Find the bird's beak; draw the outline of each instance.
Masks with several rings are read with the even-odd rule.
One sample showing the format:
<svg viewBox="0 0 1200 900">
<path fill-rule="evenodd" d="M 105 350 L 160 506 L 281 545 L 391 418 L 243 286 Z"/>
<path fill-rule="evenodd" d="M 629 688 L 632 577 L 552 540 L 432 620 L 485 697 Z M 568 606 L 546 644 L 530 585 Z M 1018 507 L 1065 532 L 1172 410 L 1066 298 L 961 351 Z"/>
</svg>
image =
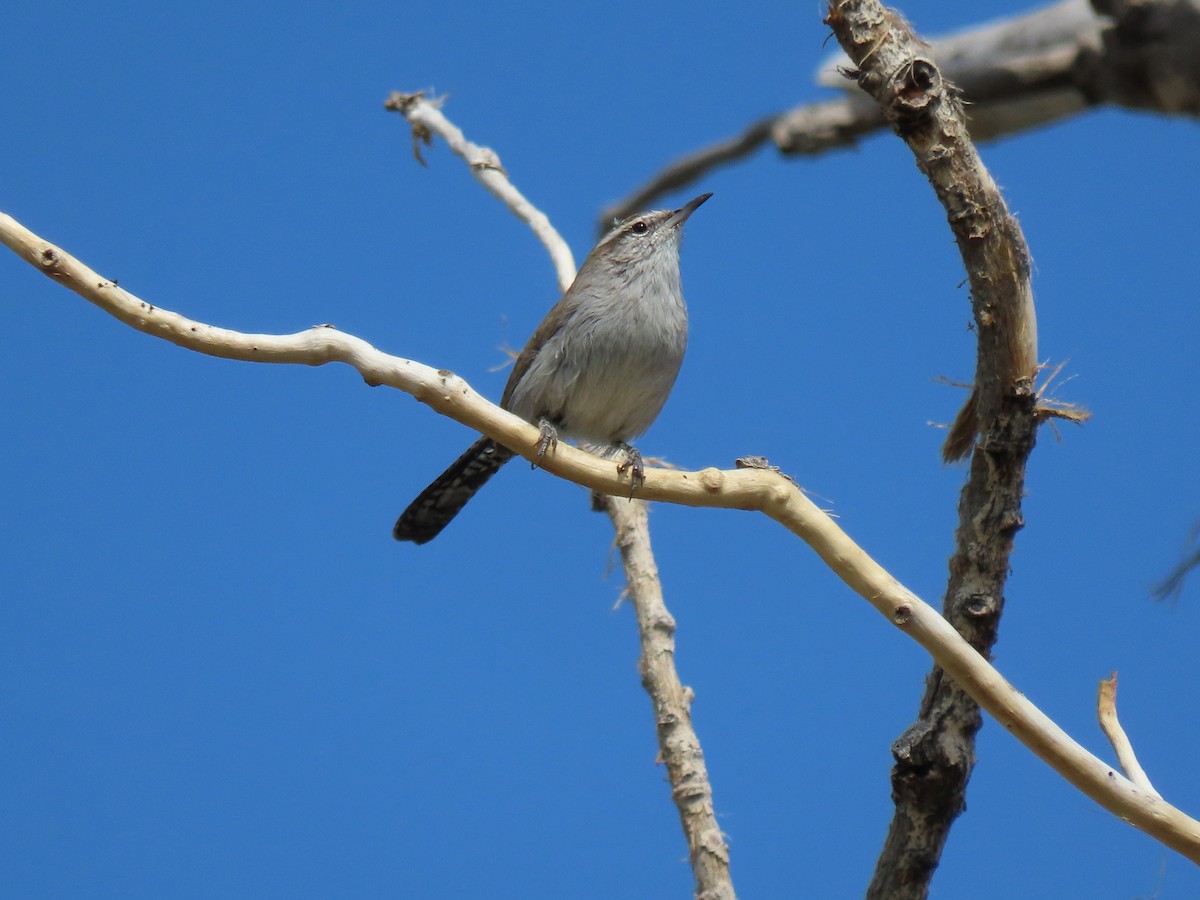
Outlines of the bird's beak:
<svg viewBox="0 0 1200 900">
<path fill-rule="evenodd" d="M 675 227 L 682 226 L 692 213 L 711 197 L 713 193 L 709 192 L 697 197 L 675 211 L 668 221 L 668 225 Z"/>
</svg>

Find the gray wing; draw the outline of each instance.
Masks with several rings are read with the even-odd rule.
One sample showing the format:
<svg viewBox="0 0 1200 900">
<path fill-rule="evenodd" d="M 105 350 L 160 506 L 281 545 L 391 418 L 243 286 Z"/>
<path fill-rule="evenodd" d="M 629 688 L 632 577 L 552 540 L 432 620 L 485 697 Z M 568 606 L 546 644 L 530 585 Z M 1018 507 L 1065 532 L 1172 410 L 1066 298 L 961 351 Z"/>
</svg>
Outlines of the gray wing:
<svg viewBox="0 0 1200 900">
<path fill-rule="evenodd" d="M 550 310 L 529 339 L 515 362 L 508 378 L 500 403 L 501 407 L 507 409 L 517 386 L 528 371 L 538 353 L 572 318 L 578 307 L 578 303 L 572 290 L 568 289 L 567 293 Z"/>
</svg>

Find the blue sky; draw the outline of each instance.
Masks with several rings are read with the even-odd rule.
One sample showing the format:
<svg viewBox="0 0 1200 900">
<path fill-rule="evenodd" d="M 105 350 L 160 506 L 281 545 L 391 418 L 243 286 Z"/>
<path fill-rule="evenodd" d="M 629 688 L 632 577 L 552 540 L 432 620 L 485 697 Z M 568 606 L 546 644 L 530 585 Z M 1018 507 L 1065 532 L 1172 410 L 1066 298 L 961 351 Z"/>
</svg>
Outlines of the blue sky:
<svg viewBox="0 0 1200 900">
<path fill-rule="evenodd" d="M 9 430 L 0 450 L 0 721 L 0 880 L 19 897 L 684 897 L 692 890 L 685 848 L 656 754 L 649 704 L 638 682 L 636 634 L 603 518 L 588 512 L 584 490 L 513 464 L 430 546 L 394 544 L 393 518 L 474 436 L 393 390 L 367 389 L 351 369 L 254 366 L 200 357 L 134 332 L 4 254 L 0 282 L 9 339 L 0 360 L 0 406 Z M 583 258 L 599 211 L 672 159 L 770 112 L 821 96 L 810 76 L 827 50 L 818 4 L 762 4 L 749 11 L 682 3 L 533 5 L 227 4 L 197 6 L 67 4 L 3 9 L 3 210 L 148 301 L 227 328 L 282 333 L 329 321 L 387 351 L 458 372 L 493 399 L 503 388 L 502 345 L 519 346 L 556 298 L 553 271 L 537 242 L 438 145 L 416 166 L 404 122 L 381 107 L 391 89 L 448 92 L 447 114 L 476 141 L 488 145 Z M 1157 789 L 1185 810 L 1198 811 L 1195 636 L 1200 625 L 1200 578 L 1174 606 L 1151 602 L 1147 589 L 1173 566 L 1199 513 L 1194 229 L 1200 137 L 1193 123 L 1108 110 L 982 148 L 1034 252 L 1042 359 L 1068 363 L 1056 396 L 1091 408 L 1093 422 L 1039 435 L 996 662 L 1013 683 L 1095 753 L 1112 758 L 1094 720 L 1095 683 L 1119 669 L 1121 716 Z M 640 449 L 693 469 L 762 453 L 824 499 L 846 530 L 911 589 L 940 604 L 964 467 L 939 464 L 938 445 L 963 396 L 935 379 L 970 380 L 975 355 L 961 265 L 942 211 L 901 143 L 882 135 L 847 153 L 785 163 L 768 150 L 670 199 L 716 194 L 689 223 L 682 270 L 692 318 L 689 354 L 673 397 Z M 657 507 L 651 521 L 668 604 L 679 621 L 677 665 L 698 696 L 694 709 L 740 894 L 748 897 L 861 896 L 889 819 L 889 744 L 914 717 L 929 660 L 775 524 L 745 513 Z M 977 773 L 933 887 L 935 898 L 1197 896 L 1196 869 L 1090 803 L 989 720 L 981 733 Z M 1005 3 L 904 4 L 917 29 L 931 35 L 1012 11 Z"/>
</svg>

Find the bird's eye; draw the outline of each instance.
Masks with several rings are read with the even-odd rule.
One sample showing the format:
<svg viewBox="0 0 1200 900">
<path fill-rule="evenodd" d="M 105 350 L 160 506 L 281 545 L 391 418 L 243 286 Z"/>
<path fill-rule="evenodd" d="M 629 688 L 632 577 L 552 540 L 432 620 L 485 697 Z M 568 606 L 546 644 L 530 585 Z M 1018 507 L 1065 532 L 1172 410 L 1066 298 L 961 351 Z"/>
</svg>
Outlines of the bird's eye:
<svg viewBox="0 0 1200 900">
<path fill-rule="evenodd" d="M 636 234 L 645 234 L 648 230 L 648 224 L 644 221 L 640 220 L 633 223 L 630 227 L 631 231 Z"/>
</svg>

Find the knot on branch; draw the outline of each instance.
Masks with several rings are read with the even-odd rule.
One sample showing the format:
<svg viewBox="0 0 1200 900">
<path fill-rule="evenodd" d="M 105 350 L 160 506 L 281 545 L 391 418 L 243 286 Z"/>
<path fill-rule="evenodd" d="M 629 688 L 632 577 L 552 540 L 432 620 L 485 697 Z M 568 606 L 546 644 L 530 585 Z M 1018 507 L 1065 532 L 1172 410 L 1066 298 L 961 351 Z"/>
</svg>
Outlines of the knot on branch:
<svg viewBox="0 0 1200 900">
<path fill-rule="evenodd" d="M 945 129 L 949 122 L 938 123 L 939 110 L 945 102 L 956 103 L 961 94 L 960 90 L 944 78 L 938 66 L 930 58 L 915 56 L 905 60 L 891 76 L 888 94 L 879 99 L 901 138 L 908 138 L 918 133 L 938 134 L 944 139 L 950 135 Z M 951 150 L 936 143 L 926 149 L 927 164 L 948 158 Z"/>
<path fill-rule="evenodd" d="M 939 69 L 931 60 L 919 57 L 906 61 L 894 79 L 895 103 L 909 110 L 921 110 L 940 96 L 942 80 Z"/>
<path fill-rule="evenodd" d="M 956 600 L 957 607 L 962 614 L 977 620 L 984 619 L 992 619 L 998 616 L 1002 605 L 996 596 L 986 593 L 975 593 Z"/>
</svg>

